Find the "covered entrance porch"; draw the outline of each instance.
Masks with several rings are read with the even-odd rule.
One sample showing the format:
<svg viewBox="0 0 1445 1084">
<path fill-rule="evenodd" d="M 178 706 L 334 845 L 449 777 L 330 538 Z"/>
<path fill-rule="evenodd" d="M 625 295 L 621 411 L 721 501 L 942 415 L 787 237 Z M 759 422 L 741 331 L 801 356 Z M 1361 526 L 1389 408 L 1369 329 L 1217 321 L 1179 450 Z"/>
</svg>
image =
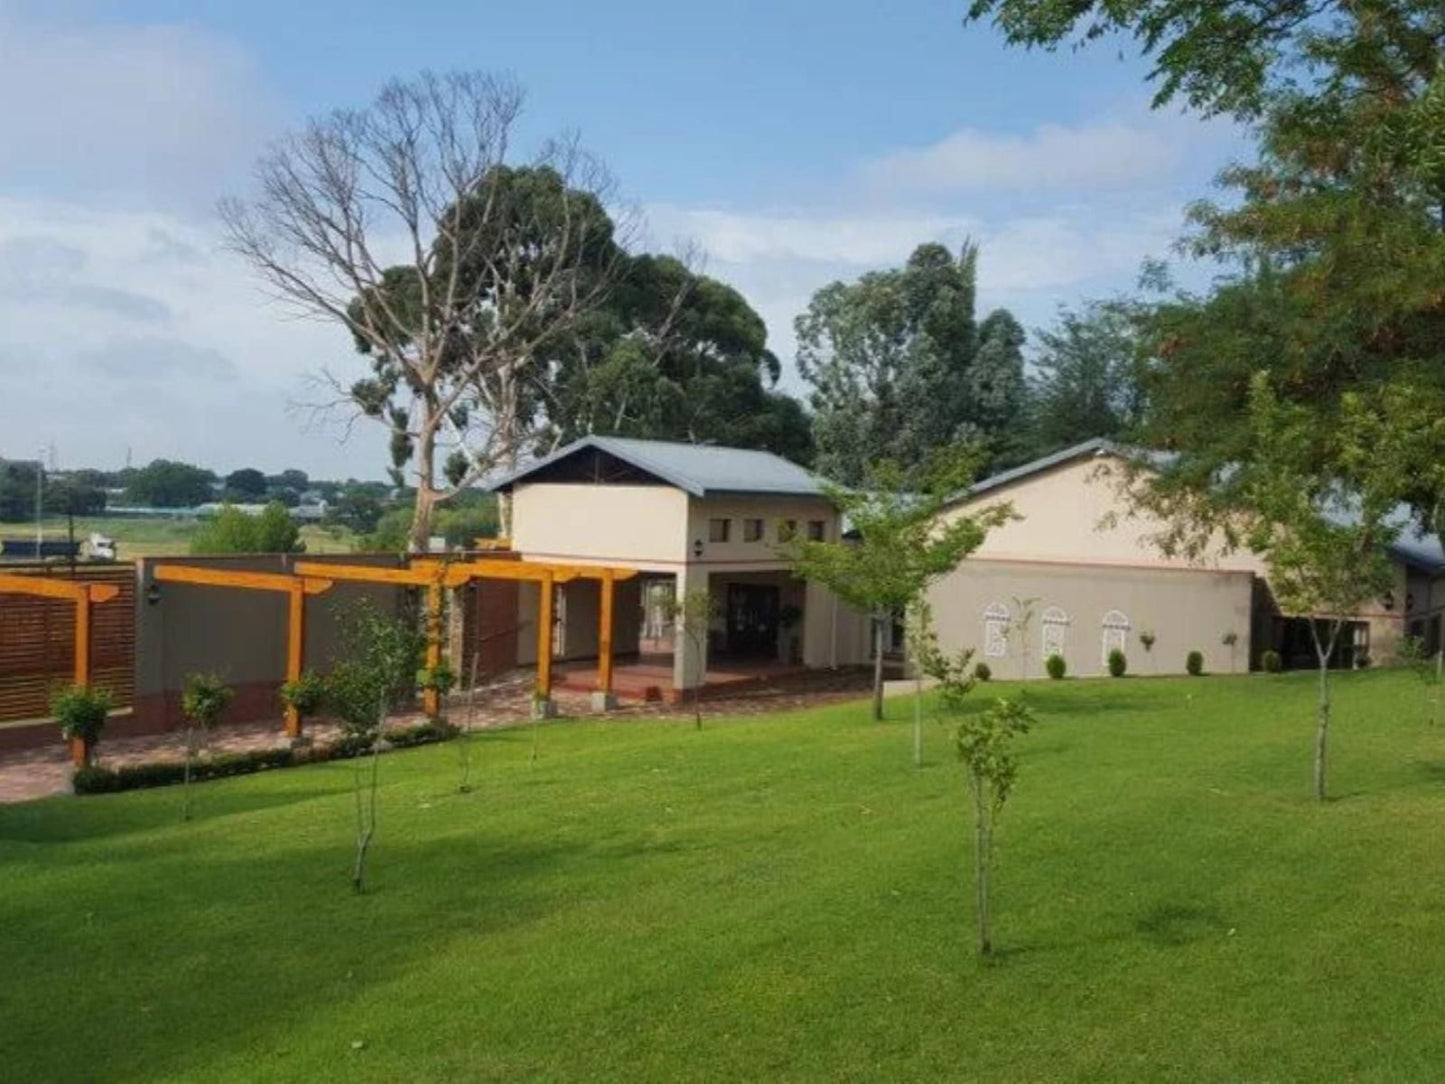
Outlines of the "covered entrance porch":
<svg viewBox="0 0 1445 1084">
<path fill-rule="evenodd" d="M 621 700 L 679 700 L 685 691 L 701 686 L 704 696 L 766 682 L 805 670 L 804 632 L 807 585 L 784 568 L 711 571 L 691 566 L 677 573 L 641 572 L 630 585 L 621 585 L 614 614 L 611 692 Z M 558 586 L 554 608 L 554 680 L 559 687 L 577 690 L 598 689 L 601 678 L 596 636 L 597 609 L 592 598 L 597 585 L 576 581 Z M 690 622 L 681 612 L 677 599 L 706 591 L 706 612 L 694 603 Z"/>
</svg>

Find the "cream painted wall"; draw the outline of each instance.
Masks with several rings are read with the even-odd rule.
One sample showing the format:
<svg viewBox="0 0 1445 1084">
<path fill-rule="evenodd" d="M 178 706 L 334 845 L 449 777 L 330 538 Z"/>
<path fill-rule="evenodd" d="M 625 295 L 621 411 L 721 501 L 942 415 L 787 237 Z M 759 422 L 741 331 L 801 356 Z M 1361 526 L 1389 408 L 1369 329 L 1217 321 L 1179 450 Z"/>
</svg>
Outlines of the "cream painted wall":
<svg viewBox="0 0 1445 1084">
<path fill-rule="evenodd" d="M 512 545 L 525 559 L 565 561 L 619 562 L 639 567 L 666 570 L 685 558 L 687 542 L 688 494 L 671 486 L 568 484 L 522 484 L 514 490 Z"/>
<path fill-rule="evenodd" d="M 1044 675 L 1044 614 L 1053 606 L 1065 612 L 1064 653 L 1070 675 L 1087 676 L 1105 674 L 1103 618 L 1111 610 L 1121 611 L 1128 619 L 1124 648 L 1131 674 L 1184 673 L 1187 652 L 1201 650 L 1208 672 L 1247 671 L 1250 657 L 1252 577 L 1235 572 L 1133 568 L 1070 568 L 1063 565 L 971 559 L 932 586 L 928 596 L 942 649 L 976 648 L 976 660 L 987 662 L 997 678 L 1036 677 Z M 985 608 L 997 603 L 1008 611 L 1009 623 L 1003 656 L 985 655 Z M 1032 624 L 1022 633 L 1018 600 L 1034 598 Z M 1138 635 L 1148 630 L 1157 636 L 1151 651 L 1145 651 Z M 1228 630 L 1239 636 L 1233 654 L 1221 641 Z M 1024 638 L 1027 642 L 1027 671 L 1025 667 Z"/>
<path fill-rule="evenodd" d="M 1151 539 L 1163 528 L 1162 521 L 1149 517 L 1133 517 L 1115 488 L 1116 478 L 1098 473 L 1111 460 L 1087 459 L 1069 463 L 980 497 L 951 514 L 1007 501 L 1022 518 L 992 530 L 975 556 L 1007 560 L 1058 561 L 1074 564 L 1101 564 L 1172 568 L 1210 567 L 1264 573 L 1264 564 L 1252 552 L 1214 553 L 1197 565 L 1185 559 L 1165 557 Z"/>
<path fill-rule="evenodd" d="M 787 567 L 775 551 L 780 544 L 779 525 L 787 519 L 796 520 L 798 532 L 805 536 L 809 520 L 824 521 L 826 539 L 832 541 L 838 538 L 839 515 L 829 503 L 821 499 L 731 496 L 701 499 L 694 498 L 689 501 L 687 537 L 687 557 L 710 566 L 734 565 L 741 569 L 758 564 L 780 568 Z M 710 542 L 710 523 L 715 517 L 730 520 L 730 535 L 728 543 Z M 758 542 L 744 542 L 744 526 L 747 519 L 763 519 L 763 536 Z M 702 557 L 694 559 L 692 555 L 697 540 L 702 542 Z"/>
</svg>

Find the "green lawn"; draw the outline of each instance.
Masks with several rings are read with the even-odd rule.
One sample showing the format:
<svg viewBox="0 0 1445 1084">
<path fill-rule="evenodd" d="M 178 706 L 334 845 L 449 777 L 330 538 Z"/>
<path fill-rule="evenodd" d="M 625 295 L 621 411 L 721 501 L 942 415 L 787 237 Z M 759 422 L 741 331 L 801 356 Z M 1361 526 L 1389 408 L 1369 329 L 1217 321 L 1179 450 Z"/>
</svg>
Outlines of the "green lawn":
<svg viewBox="0 0 1445 1084">
<path fill-rule="evenodd" d="M 1309 800 L 1311 676 L 1072 682 L 1029 689 L 1039 716 L 1000 835 L 995 966 L 973 958 L 965 793 L 942 726 L 928 726 L 928 766 L 912 769 L 906 700 L 891 703 L 889 723 L 870 724 L 864 704 L 707 726 L 639 720 L 546 725 L 535 765 L 525 730 L 475 740 L 476 790 L 457 795 L 455 744 L 386 757 L 373 892 L 355 898 L 348 888 L 351 766 L 337 763 L 203 786 L 195 823 L 180 824 L 177 790 L 0 808 L 0 1076 L 16 1080 L 812 1079 L 817 1080 L 1427 1080 L 1445 1068 L 1445 730 L 1425 725 L 1422 687 L 1407 675 L 1373 671 L 1340 679 L 1330 803 Z"/>
</svg>

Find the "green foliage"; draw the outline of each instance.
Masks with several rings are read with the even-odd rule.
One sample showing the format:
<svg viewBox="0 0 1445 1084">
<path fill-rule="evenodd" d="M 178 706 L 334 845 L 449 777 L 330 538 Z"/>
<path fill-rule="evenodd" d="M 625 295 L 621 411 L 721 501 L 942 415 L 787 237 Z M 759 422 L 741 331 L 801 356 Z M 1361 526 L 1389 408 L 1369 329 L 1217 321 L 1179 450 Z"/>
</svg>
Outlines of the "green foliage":
<svg viewBox="0 0 1445 1084">
<path fill-rule="evenodd" d="M 1089 302 L 1081 310 L 1061 309 L 1054 326 L 1037 334 L 1039 350 L 1031 365 L 1030 393 L 1035 449 L 1040 455 L 1090 439 L 1127 437 L 1144 416 L 1145 394 L 1143 383 L 1147 362 L 1147 308 L 1139 303 L 1121 299 Z"/>
<path fill-rule="evenodd" d="M 1115 678 L 1120 678 L 1124 676 L 1127 670 L 1127 658 L 1124 652 L 1117 648 L 1113 648 L 1107 656 L 1107 668 L 1110 675 Z"/>
<path fill-rule="evenodd" d="M 812 457 L 812 436 L 800 403 L 776 388 L 783 367 L 766 345 L 767 326 L 739 292 L 728 285 L 693 271 L 676 258 L 645 253 L 625 258 L 618 268 L 618 280 L 599 309 L 552 348 L 547 373 L 545 413 L 548 436 L 564 442 L 593 433 L 766 449 L 805 465 Z"/>
<path fill-rule="evenodd" d="M 208 554 L 293 553 L 304 552 L 305 546 L 300 540 L 300 529 L 282 503 L 273 500 L 258 514 L 254 515 L 228 504 L 213 517 L 204 522 L 191 540 L 190 552 L 197 555 Z"/>
<path fill-rule="evenodd" d="M 50 712 L 57 719 L 63 736 L 68 739 L 80 739 L 91 745 L 98 741 L 114 702 L 108 690 L 78 685 L 71 685 L 57 692 L 50 700 Z"/>
<path fill-rule="evenodd" d="M 1271 649 L 1267 649 L 1261 653 L 1260 659 L 1261 667 L 1267 673 L 1278 673 L 1282 671 L 1283 667 L 1282 657 L 1278 651 Z"/>
<path fill-rule="evenodd" d="M 1029 731 L 1034 721 L 1032 713 L 1021 700 L 998 698 L 983 711 L 966 715 L 960 720 L 955 742 L 959 757 L 975 781 L 987 788 L 987 800 L 996 815 L 1011 794 L 1017 774 L 1017 760 L 1012 748 L 1013 738 Z"/>
<path fill-rule="evenodd" d="M 60 516 L 87 516 L 98 515 L 106 511 L 108 496 L 104 488 L 85 483 L 73 477 L 46 481 L 42 507 L 48 514 Z"/>
<path fill-rule="evenodd" d="M 719 612 L 719 602 L 706 587 L 686 590 L 681 596 L 675 595 L 666 601 L 665 612 L 674 625 L 675 634 L 686 637 L 698 657 L 704 654 L 712 622 Z M 697 675 L 698 681 L 693 687 L 692 699 L 696 729 L 702 729 L 701 698 L 702 675 Z"/>
<path fill-rule="evenodd" d="M 469 549 L 474 548 L 478 538 L 496 538 L 499 528 L 499 518 L 495 497 L 489 494 L 484 497 L 442 508 L 437 514 L 434 531 L 444 537 L 449 547 Z"/>
<path fill-rule="evenodd" d="M 867 273 L 854 283 L 834 282 L 815 293 L 806 312 L 796 319 L 798 372 L 812 386 L 813 428 L 819 473 L 845 485 L 863 485 L 872 462 L 888 454 L 906 476 L 927 471 L 932 450 L 962 440 L 980 440 L 996 454 L 1000 437 L 1016 420 L 1025 402 L 1022 354 L 1023 332 L 1010 314 L 998 310 L 978 325 L 975 314 L 977 246 L 966 243 L 956 260 L 943 245 L 920 244 L 903 268 Z"/>
<path fill-rule="evenodd" d="M 1152 630 L 1144 630 L 1139 633 L 1139 640 L 1146 653 L 1152 652 L 1152 648 L 1157 641 L 1157 637 Z"/>
<path fill-rule="evenodd" d="M 0 521 L 20 522 L 33 520 L 36 514 L 37 484 L 37 473 L 41 468 L 38 462 L 0 460 Z"/>
<path fill-rule="evenodd" d="M 389 510 L 380 516 L 372 533 L 363 541 L 362 549 L 380 553 L 401 553 L 407 551 L 414 510 L 407 507 L 399 507 Z"/>
<path fill-rule="evenodd" d="M 191 507 L 209 501 L 213 494 L 212 484 L 217 479 L 213 472 L 190 464 L 158 459 L 132 473 L 127 483 L 125 496 L 128 503 L 158 507 Z"/>
<path fill-rule="evenodd" d="M 181 699 L 181 711 L 190 723 L 208 731 L 217 722 L 234 695 L 234 689 L 229 686 L 216 674 L 192 673 L 185 678 Z"/>
<path fill-rule="evenodd" d="M 424 639 L 412 623 L 387 614 L 369 602 L 357 605 L 341 617 L 343 657 L 333 668 L 327 680 L 328 703 L 348 734 L 373 739 L 379 734 L 387 714 L 414 693 L 416 676 L 424 651 Z"/>
<path fill-rule="evenodd" d="M 1067 663 L 1062 655 L 1056 653 L 1048 656 L 1045 663 L 1047 674 L 1051 679 L 1060 680 L 1066 676 L 1067 670 Z"/>
<path fill-rule="evenodd" d="M 435 667 L 430 669 L 423 667 L 416 672 L 415 681 L 418 688 L 423 689 L 431 689 L 444 696 L 454 688 L 456 683 L 456 675 L 447 661 L 443 660 Z"/>
<path fill-rule="evenodd" d="M 975 678 L 978 682 L 987 682 L 991 680 L 992 674 L 990 666 L 986 662 L 980 661 L 975 664 L 973 673 Z"/>
<path fill-rule="evenodd" d="M 1202 652 L 1196 650 L 1192 650 L 1187 654 L 1186 661 L 1186 669 L 1188 674 L 1192 676 L 1199 676 L 1203 674 L 1204 658 Z"/>
<path fill-rule="evenodd" d="M 327 694 L 327 680 L 315 671 L 307 669 L 297 679 L 283 683 L 279 690 L 279 696 L 286 706 L 294 709 L 303 719 L 317 715 L 324 705 Z"/>
<path fill-rule="evenodd" d="M 228 499 L 243 503 L 257 502 L 263 500 L 268 492 L 268 482 L 263 472 L 253 468 L 241 468 L 230 473 L 224 480 L 224 491 Z"/>
</svg>

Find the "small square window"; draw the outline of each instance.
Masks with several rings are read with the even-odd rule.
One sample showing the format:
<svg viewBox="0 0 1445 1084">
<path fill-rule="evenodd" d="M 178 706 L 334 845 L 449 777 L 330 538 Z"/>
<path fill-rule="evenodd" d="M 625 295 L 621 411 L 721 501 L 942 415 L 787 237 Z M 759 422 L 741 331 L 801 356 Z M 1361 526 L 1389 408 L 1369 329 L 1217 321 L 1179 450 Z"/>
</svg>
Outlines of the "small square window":
<svg viewBox="0 0 1445 1084">
<path fill-rule="evenodd" d="M 778 541 L 783 543 L 790 542 L 797 536 L 797 521 L 793 519 L 785 519 L 779 521 L 777 531 Z"/>
<path fill-rule="evenodd" d="M 810 541 L 819 542 L 824 541 L 826 528 L 825 521 L 819 520 L 810 520 L 808 524 L 808 537 Z"/>
<path fill-rule="evenodd" d="M 744 519 L 743 542 L 758 542 L 763 538 L 764 528 L 764 520 L 759 518 Z"/>
<path fill-rule="evenodd" d="M 714 543 L 725 543 L 729 541 L 730 535 L 730 519 L 724 518 L 711 518 L 709 525 L 709 540 Z"/>
</svg>

